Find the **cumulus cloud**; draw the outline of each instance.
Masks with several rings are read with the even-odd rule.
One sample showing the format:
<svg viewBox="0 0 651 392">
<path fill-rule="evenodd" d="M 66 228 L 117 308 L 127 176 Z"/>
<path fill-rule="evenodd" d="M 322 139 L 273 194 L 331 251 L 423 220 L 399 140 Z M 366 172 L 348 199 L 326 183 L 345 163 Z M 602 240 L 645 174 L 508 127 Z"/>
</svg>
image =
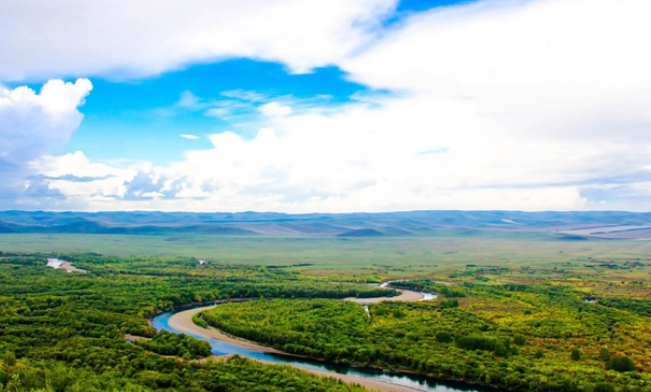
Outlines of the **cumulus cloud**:
<svg viewBox="0 0 651 392">
<path fill-rule="evenodd" d="M 288 116 L 292 112 L 291 107 L 282 105 L 276 102 L 269 102 L 259 107 L 258 110 L 263 114 L 267 116 L 274 117 Z"/>
<path fill-rule="evenodd" d="M 46 152 L 58 152 L 65 147 L 84 116 L 77 110 L 93 87 L 87 79 L 80 79 L 73 83 L 66 83 L 60 80 L 52 80 L 43 85 L 39 93 L 27 87 L 19 87 L 10 89 L 0 86 L 0 174 L 4 180 L 0 187 L 0 195 L 3 199 L 13 198 L 26 187 L 29 195 L 35 195 L 39 189 L 43 191 L 43 183 L 36 187 L 24 182 L 22 177 L 30 172 L 28 163 Z"/>
<path fill-rule="evenodd" d="M 105 163 L 91 162 L 81 150 L 63 155 L 44 155 L 31 162 L 29 166 L 32 171 L 41 175 L 30 182 L 46 184 L 48 188 L 57 192 L 62 196 L 54 200 L 44 199 L 29 200 L 29 204 L 50 209 L 76 209 L 98 200 L 102 200 L 106 203 L 114 201 L 118 198 L 123 199 L 127 197 L 129 185 L 128 181 L 134 178 L 141 170 L 145 170 L 152 165 L 142 162 L 109 162 Z"/>
<path fill-rule="evenodd" d="M 0 80 L 15 80 L 83 75 L 94 75 L 130 77 L 156 74 L 192 63 L 226 58 L 243 57 L 282 62 L 295 72 L 305 72 L 316 66 L 334 64 L 369 42 L 384 16 L 395 7 L 395 0 L 341 0 L 319 1 L 285 0 L 252 0 L 244 2 L 231 0 L 196 0 L 191 4 L 178 0 L 144 1 L 112 0 L 48 2 L 26 0 L 0 2 L 0 13 L 3 17 L 0 32 Z M 72 13 L 74 17 L 74 24 L 69 20 Z"/>
<path fill-rule="evenodd" d="M 517 2 L 489 0 L 463 7 L 432 11 L 415 15 L 397 27 L 373 49 L 343 62 L 343 68 L 351 73 L 351 79 L 374 87 L 402 91 L 420 96 L 429 95 L 462 102 L 477 115 L 500 121 L 501 129 L 510 136 L 525 135 L 530 138 L 541 135 L 573 139 L 598 136 L 613 139 L 612 122 L 628 121 L 618 133 L 619 137 L 646 136 L 645 128 L 651 116 L 647 108 L 651 105 L 650 78 L 647 70 L 651 64 L 651 52 L 642 50 L 651 29 L 644 16 L 651 11 L 651 3 L 641 0 L 544 0 Z M 592 127 L 585 125 L 586 119 L 609 123 L 600 135 L 595 135 Z"/>
<path fill-rule="evenodd" d="M 198 139 L 198 136 L 190 134 L 181 134 L 180 136 L 185 139 L 191 140 L 195 140 Z"/>
<path fill-rule="evenodd" d="M 92 84 L 86 79 L 80 79 L 73 83 L 65 83 L 60 80 L 51 80 L 44 85 L 39 94 L 27 87 L 18 87 L 14 89 L 0 88 L 0 164 L 17 166 L 24 164 L 44 151 L 44 149 L 60 147 L 65 145 L 81 122 L 83 116 L 76 108 L 81 105 L 92 88 Z"/>
<path fill-rule="evenodd" d="M 336 59 L 352 80 L 396 94 L 383 94 L 337 107 L 315 105 L 309 110 L 294 111 L 278 102 L 256 103 L 264 124 L 252 139 L 228 131 L 209 136 L 213 148 L 188 151 L 182 160 L 165 166 L 143 164 L 112 175 L 111 180 L 123 185 L 104 191 L 107 178 L 88 183 L 45 179 L 50 187 L 86 209 L 243 210 L 316 211 L 374 211 L 408 209 L 520 209 L 531 210 L 610 209 L 649 210 L 651 174 L 651 73 L 651 52 L 645 50 L 651 27 L 646 20 L 651 4 L 642 0 L 559 0 L 487 1 L 418 13 L 391 26 L 374 44 Z M 49 176 L 83 175 L 73 166 Z M 232 109 L 229 102 L 207 114 L 218 116 Z M 240 99 L 243 92 L 233 92 L 229 98 Z"/>
</svg>

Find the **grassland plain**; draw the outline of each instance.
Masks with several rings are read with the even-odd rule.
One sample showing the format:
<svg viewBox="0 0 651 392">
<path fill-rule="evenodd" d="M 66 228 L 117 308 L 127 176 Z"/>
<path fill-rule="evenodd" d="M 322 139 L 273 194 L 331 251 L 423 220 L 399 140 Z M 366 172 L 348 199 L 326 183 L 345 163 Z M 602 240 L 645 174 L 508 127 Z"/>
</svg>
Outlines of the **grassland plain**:
<svg viewBox="0 0 651 392">
<path fill-rule="evenodd" d="M 446 276 L 469 265 L 490 268 L 483 275 L 499 280 L 508 279 L 509 274 L 489 267 L 502 267 L 517 271 L 520 278 L 553 278 L 561 269 L 567 277 L 582 279 L 590 276 L 614 280 L 632 280 L 648 278 L 651 271 L 651 241 L 623 240 L 567 240 L 550 233 L 508 232 L 481 230 L 436 230 L 425 236 L 370 238 L 351 238 L 283 236 L 247 236 L 191 235 L 174 237 L 164 236 L 61 234 L 0 234 L 0 250 L 7 252 L 42 252 L 50 254 L 88 252 L 119 256 L 142 255 L 188 256 L 223 263 L 286 267 L 292 266 L 306 274 L 331 275 L 374 275 L 384 277 Z"/>
</svg>

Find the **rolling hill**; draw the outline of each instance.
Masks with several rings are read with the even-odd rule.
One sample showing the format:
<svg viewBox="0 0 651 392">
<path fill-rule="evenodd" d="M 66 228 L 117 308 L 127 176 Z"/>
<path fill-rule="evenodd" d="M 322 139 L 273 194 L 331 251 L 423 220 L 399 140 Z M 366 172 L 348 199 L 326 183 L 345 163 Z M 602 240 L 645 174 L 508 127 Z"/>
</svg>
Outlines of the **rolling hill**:
<svg viewBox="0 0 651 392">
<path fill-rule="evenodd" d="M 651 213 L 642 213 L 609 211 L 563 212 L 479 211 L 413 211 L 403 212 L 330 214 L 326 213 L 292 214 L 265 212 L 214 213 L 164 212 L 70 212 L 18 211 L 0 211 L 0 233 L 72 233 L 95 234 L 149 235 L 194 234 L 217 235 L 271 235 L 349 237 L 423 236 L 433 231 L 450 229 L 533 232 L 552 232 L 564 237 L 605 238 L 618 239 L 651 237 Z"/>
</svg>

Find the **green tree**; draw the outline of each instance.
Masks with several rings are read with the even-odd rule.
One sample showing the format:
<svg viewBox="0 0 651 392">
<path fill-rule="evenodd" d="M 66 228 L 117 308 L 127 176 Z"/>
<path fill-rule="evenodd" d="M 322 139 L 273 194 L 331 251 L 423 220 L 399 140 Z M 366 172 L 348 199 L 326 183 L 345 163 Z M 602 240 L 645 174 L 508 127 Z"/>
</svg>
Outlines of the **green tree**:
<svg viewBox="0 0 651 392">
<path fill-rule="evenodd" d="M 4 354 L 2 358 L 3 358 L 4 363 L 8 365 L 9 366 L 14 366 L 16 363 L 16 357 L 14 353 L 14 352 L 7 350 Z"/>
<path fill-rule="evenodd" d="M 452 334 L 448 332 L 440 332 L 436 334 L 436 338 L 438 342 L 443 343 L 449 343 L 453 341 L 453 339 L 454 339 Z"/>
<path fill-rule="evenodd" d="M 595 385 L 594 392 L 615 392 L 615 390 L 614 386 L 608 383 L 599 383 Z"/>
<path fill-rule="evenodd" d="M 506 346 L 503 342 L 500 342 L 496 343 L 494 351 L 496 356 L 503 357 L 507 357 L 509 352 L 508 348 Z"/>
<path fill-rule="evenodd" d="M 632 359 L 626 356 L 619 356 L 611 359 L 607 366 L 608 368 L 616 371 L 621 372 L 635 371 L 636 369 L 635 364 Z"/>
<path fill-rule="evenodd" d="M 526 338 L 522 335 L 515 335 L 513 339 L 513 342 L 517 345 L 522 346 L 526 344 Z"/>
</svg>

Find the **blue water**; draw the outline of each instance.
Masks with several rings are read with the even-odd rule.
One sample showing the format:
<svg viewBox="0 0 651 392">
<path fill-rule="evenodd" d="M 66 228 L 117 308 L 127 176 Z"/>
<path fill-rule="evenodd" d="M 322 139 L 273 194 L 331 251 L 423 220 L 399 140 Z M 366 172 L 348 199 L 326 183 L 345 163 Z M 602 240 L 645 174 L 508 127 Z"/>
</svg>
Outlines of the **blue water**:
<svg viewBox="0 0 651 392">
<path fill-rule="evenodd" d="M 463 383 L 446 382 L 424 377 L 407 375 L 395 375 L 372 370 L 339 365 L 306 359 L 261 352 L 216 340 L 185 333 L 196 338 L 208 341 L 212 348 L 211 352 L 217 355 L 236 354 L 246 357 L 281 364 L 285 364 L 300 368 L 316 370 L 361 377 L 412 387 L 423 391 L 436 392 L 485 392 L 489 389 L 465 386 Z M 157 316 L 152 320 L 153 327 L 160 331 L 163 330 L 175 333 L 181 333 L 169 326 L 169 319 L 176 312 L 168 312 Z M 490 391 L 495 392 L 492 388 Z"/>
</svg>

